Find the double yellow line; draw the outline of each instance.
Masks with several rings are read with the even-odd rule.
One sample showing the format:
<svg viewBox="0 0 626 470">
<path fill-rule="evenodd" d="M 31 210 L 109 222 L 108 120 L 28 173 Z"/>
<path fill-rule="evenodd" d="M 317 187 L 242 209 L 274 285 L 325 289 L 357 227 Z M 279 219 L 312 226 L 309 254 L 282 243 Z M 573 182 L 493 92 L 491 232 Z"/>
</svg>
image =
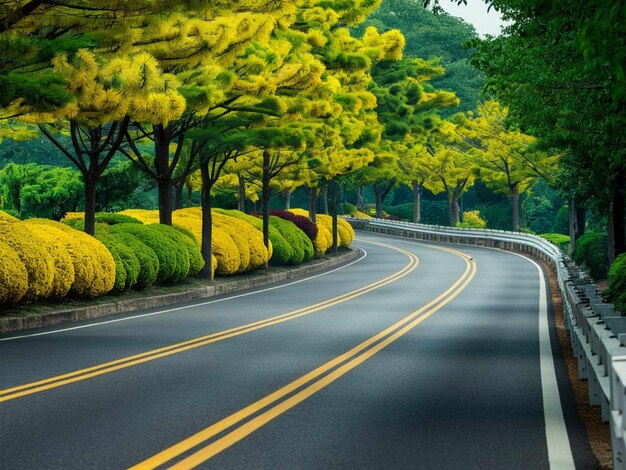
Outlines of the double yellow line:
<svg viewBox="0 0 626 470">
<path fill-rule="evenodd" d="M 324 388 L 398 339 L 432 315 L 460 294 L 463 289 L 470 283 L 476 272 L 476 267 L 473 259 L 458 251 L 440 247 L 431 247 L 461 256 L 466 261 L 466 268 L 464 272 L 450 288 L 427 304 L 391 326 L 339 356 L 274 392 L 182 441 L 132 467 L 131 470 L 152 469 L 165 465 L 173 469 L 190 469 L 199 465 L 243 439 L 283 413 L 289 410 Z M 210 440 L 223 432 L 227 433 L 214 440 Z M 184 453 L 193 452 L 179 461 Z"/>
<path fill-rule="evenodd" d="M 390 245 L 368 242 L 394 250 L 408 256 L 409 262 L 400 271 L 371 284 L 316 304 L 293 311 L 211 334 L 142 353 L 41 380 L 6 389 L 0 391 L 0 403 L 63 386 L 145 363 L 238 336 L 301 317 L 342 303 L 360 296 L 396 281 L 413 271 L 419 263 L 417 256 L 405 250 Z"/>
</svg>

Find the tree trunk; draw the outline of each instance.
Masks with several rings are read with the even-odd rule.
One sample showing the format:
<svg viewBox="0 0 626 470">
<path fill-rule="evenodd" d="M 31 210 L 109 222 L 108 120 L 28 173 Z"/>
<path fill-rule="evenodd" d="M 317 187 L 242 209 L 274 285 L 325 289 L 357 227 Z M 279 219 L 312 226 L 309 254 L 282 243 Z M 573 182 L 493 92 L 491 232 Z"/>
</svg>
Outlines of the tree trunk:
<svg viewBox="0 0 626 470">
<path fill-rule="evenodd" d="M 270 155 L 268 150 L 264 150 L 263 153 L 262 180 L 262 201 L 263 233 L 264 243 L 266 247 L 269 247 L 269 226 L 270 182 Z"/>
<path fill-rule="evenodd" d="M 328 197 L 328 182 L 321 187 L 321 196 L 320 194 L 322 205 L 321 210 L 323 214 L 329 214 Z"/>
<path fill-rule="evenodd" d="M 357 191 L 357 209 L 362 212 L 364 212 L 365 211 L 364 204 L 363 190 L 362 186 L 358 186 Z"/>
<path fill-rule="evenodd" d="M 93 236 L 95 233 L 95 221 L 96 205 L 97 183 L 98 178 L 94 171 L 90 170 L 87 174 L 84 175 L 84 193 L 85 197 L 84 228 L 85 233 Z"/>
<path fill-rule="evenodd" d="M 513 231 L 519 231 L 520 224 L 519 223 L 519 199 L 520 195 L 517 186 L 512 190 L 511 198 L 512 204 L 512 211 Z"/>
<path fill-rule="evenodd" d="M 626 223 L 625 219 L 626 213 L 626 171 L 620 168 L 611 175 L 611 198 L 609 206 L 608 225 L 608 255 L 609 265 L 612 264 L 616 257 L 622 253 L 626 252 Z"/>
<path fill-rule="evenodd" d="M 382 205 L 382 193 L 381 188 L 377 185 L 373 185 L 373 189 L 375 197 L 375 213 L 377 218 L 384 218 L 383 210 Z"/>
<path fill-rule="evenodd" d="M 459 208 L 458 199 L 454 198 L 449 198 L 450 214 L 450 224 L 452 227 L 456 227 L 458 225 L 459 221 Z"/>
<path fill-rule="evenodd" d="M 242 175 L 238 175 L 238 210 L 242 212 L 245 212 L 245 180 L 243 176 Z"/>
<path fill-rule="evenodd" d="M 332 246 L 332 251 L 333 255 L 337 255 L 338 251 L 338 242 L 337 244 L 338 236 L 337 207 L 337 185 L 335 181 L 330 181 L 330 186 L 332 225 L 332 237 L 333 241 Z"/>
<path fill-rule="evenodd" d="M 171 193 L 172 180 L 167 176 L 169 169 L 169 148 L 171 141 L 169 130 L 162 125 L 153 125 L 154 137 L 154 144 L 155 152 L 154 165 L 158 178 L 157 182 L 159 205 L 159 219 L 161 224 L 172 225 L 172 215 L 173 207 Z"/>
<path fill-rule="evenodd" d="M 291 190 L 287 189 L 285 191 L 284 189 L 285 208 L 285 210 L 290 210 L 291 208 Z"/>
<path fill-rule="evenodd" d="M 207 164 L 201 165 L 202 187 L 201 196 L 202 218 L 202 234 L 201 253 L 204 260 L 205 264 L 198 276 L 213 281 L 212 254 L 212 211 L 211 190 L 212 184 L 209 178 Z"/>
<path fill-rule="evenodd" d="M 317 192 L 317 188 L 313 186 L 314 187 L 309 187 L 308 196 L 308 202 L 309 218 L 316 224 L 316 214 Z"/>
<path fill-rule="evenodd" d="M 185 184 L 184 180 L 174 185 L 174 208 L 177 209 L 182 209 L 183 207 L 183 191 Z"/>
<path fill-rule="evenodd" d="M 421 217 L 421 197 L 422 187 L 420 183 L 416 180 L 412 181 L 413 195 L 413 223 L 420 223 Z"/>
<path fill-rule="evenodd" d="M 171 194 L 171 180 L 159 179 L 157 185 L 158 190 L 159 208 L 159 223 L 172 226 L 172 216 L 173 208 Z"/>
<path fill-rule="evenodd" d="M 569 254 L 573 253 L 575 249 L 577 240 L 584 234 L 586 221 L 585 209 L 576 203 L 576 198 L 570 198 L 569 205 L 569 229 L 570 239 Z"/>
<path fill-rule="evenodd" d="M 190 185 L 188 186 L 187 187 L 187 207 L 192 207 L 193 203 L 193 189 L 191 185 Z"/>
</svg>

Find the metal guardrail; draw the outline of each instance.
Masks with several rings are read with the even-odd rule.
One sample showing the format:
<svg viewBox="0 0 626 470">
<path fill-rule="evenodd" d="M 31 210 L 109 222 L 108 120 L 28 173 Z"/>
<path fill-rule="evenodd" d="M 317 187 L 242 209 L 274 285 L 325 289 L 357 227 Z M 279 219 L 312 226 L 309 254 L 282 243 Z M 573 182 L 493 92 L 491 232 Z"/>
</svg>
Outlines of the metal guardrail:
<svg viewBox="0 0 626 470">
<path fill-rule="evenodd" d="M 554 267 L 563 300 L 565 324 L 578 365 L 579 379 L 588 382 L 589 403 L 600 407 L 603 421 L 610 424 L 614 469 L 626 470 L 626 317 L 615 311 L 614 306 L 603 301 L 598 288 L 580 268 L 555 245 L 537 235 L 495 230 L 454 228 L 380 219 L 365 219 L 345 218 L 355 229 L 421 240 L 456 243 L 495 248 L 531 255 L 549 263 Z"/>
</svg>

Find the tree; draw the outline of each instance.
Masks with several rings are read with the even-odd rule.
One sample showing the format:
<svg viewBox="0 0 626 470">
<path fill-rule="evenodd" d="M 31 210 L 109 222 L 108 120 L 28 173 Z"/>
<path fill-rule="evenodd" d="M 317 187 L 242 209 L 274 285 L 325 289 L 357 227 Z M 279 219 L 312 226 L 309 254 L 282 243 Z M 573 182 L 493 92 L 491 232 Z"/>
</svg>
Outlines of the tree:
<svg viewBox="0 0 626 470">
<path fill-rule="evenodd" d="M 543 152 L 532 149 L 536 139 L 517 130 L 508 128 L 506 121 L 508 110 L 495 101 L 489 101 L 479 106 L 475 118 L 471 113 L 465 116 L 458 115 L 455 121 L 459 124 L 457 131 L 461 137 L 475 149 L 479 151 L 479 157 L 478 161 L 481 179 L 497 192 L 503 192 L 510 197 L 512 205 L 512 216 L 513 230 L 518 231 L 520 226 L 519 209 L 519 202 L 520 194 L 524 192 L 535 178 L 540 177 L 549 180 L 556 166 L 557 158 L 549 156 Z"/>
</svg>

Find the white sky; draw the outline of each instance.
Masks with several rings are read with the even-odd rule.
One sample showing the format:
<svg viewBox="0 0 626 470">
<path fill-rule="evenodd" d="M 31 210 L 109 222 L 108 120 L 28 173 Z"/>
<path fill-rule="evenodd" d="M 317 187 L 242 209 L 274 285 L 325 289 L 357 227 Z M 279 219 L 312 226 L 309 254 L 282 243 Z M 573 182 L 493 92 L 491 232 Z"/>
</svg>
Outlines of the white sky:
<svg viewBox="0 0 626 470">
<path fill-rule="evenodd" d="M 455 0 L 440 0 L 439 4 L 444 10 L 453 16 L 461 17 L 468 23 L 473 24 L 479 35 L 483 37 L 487 34 L 494 36 L 500 35 L 501 26 L 505 24 L 501 19 L 500 14 L 493 8 L 487 13 L 488 5 L 481 0 L 467 0 L 467 5 L 457 5 Z"/>
</svg>

